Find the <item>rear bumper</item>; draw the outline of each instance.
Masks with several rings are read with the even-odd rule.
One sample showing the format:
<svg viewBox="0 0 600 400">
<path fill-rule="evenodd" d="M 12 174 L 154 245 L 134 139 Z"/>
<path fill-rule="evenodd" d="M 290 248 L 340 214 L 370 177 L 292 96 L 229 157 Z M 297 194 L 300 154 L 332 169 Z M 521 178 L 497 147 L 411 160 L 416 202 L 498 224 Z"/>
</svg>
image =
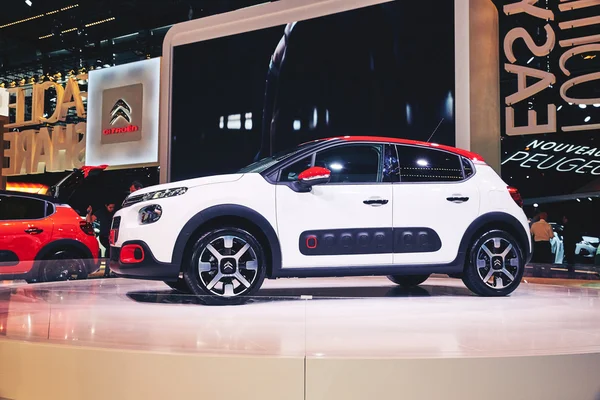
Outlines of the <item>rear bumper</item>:
<svg viewBox="0 0 600 400">
<path fill-rule="evenodd" d="M 120 277 L 154 280 L 171 281 L 175 281 L 179 278 L 180 269 L 179 265 L 168 263 L 164 263 L 157 261 L 149 247 L 144 241 L 130 241 L 123 243 L 123 246 L 130 245 L 139 245 L 143 250 L 144 255 L 143 259 L 135 263 L 124 263 L 120 261 L 121 247 L 111 247 L 109 264 L 111 271 Z"/>
</svg>

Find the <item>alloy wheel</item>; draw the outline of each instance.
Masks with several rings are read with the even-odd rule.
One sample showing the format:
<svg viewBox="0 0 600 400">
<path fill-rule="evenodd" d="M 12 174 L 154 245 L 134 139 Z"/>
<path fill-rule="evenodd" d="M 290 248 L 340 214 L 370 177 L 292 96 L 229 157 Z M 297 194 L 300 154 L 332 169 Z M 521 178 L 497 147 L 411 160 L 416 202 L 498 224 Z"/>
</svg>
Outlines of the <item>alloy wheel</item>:
<svg viewBox="0 0 600 400">
<path fill-rule="evenodd" d="M 247 241 L 238 236 L 229 235 L 215 237 L 202 251 L 197 266 L 200 280 L 209 292 L 217 296 L 230 297 L 241 295 L 250 289 L 258 276 L 258 262 L 257 253 Z"/>
<path fill-rule="evenodd" d="M 84 273 L 84 268 L 83 261 L 73 254 L 67 251 L 59 251 L 53 255 L 51 259 L 45 260 L 42 261 L 42 268 L 41 281 L 43 282 L 64 281 L 73 279 L 74 275 L 77 278 L 81 277 Z"/>
<path fill-rule="evenodd" d="M 479 248 L 476 261 L 477 273 L 484 284 L 493 289 L 503 289 L 511 285 L 519 274 L 521 266 L 520 256 L 518 251 L 507 239 L 499 237 L 494 237 L 485 241 Z"/>
</svg>

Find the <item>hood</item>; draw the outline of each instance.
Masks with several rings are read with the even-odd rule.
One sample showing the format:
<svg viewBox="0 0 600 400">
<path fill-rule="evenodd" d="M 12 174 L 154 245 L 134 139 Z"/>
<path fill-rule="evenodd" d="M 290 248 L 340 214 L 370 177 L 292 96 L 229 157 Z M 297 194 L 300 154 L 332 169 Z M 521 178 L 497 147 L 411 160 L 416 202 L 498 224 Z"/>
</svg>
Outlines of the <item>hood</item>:
<svg viewBox="0 0 600 400">
<path fill-rule="evenodd" d="M 207 185 L 231 182 L 239 180 L 244 174 L 235 174 L 219 175 L 197 178 L 191 179 L 152 186 L 137 191 L 132 195 L 136 196 L 163 190 L 183 187 L 190 188 Z"/>
<path fill-rule="evenodd" d="M 48 191 L 48 195 L 54 197 L 62 202 L 66 203 L 70 200 L 77 188 L 79 188 L 88 178 L 96 176 L 106 169 L 109 165 L 102 165 L 98 166 L 85 166 L 79 169 L 75 169 L 58 183 L 50 187 Z"/>
</svg>

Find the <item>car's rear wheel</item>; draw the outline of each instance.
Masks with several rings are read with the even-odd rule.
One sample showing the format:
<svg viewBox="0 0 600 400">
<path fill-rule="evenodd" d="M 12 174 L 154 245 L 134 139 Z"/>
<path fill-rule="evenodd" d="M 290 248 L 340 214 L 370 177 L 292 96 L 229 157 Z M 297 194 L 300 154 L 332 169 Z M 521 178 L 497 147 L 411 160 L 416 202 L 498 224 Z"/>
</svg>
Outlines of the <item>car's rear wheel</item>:
<svg viewBox="0 0 600 400">
<path fill-rule="evenodd" d="M 205 303 L 216 304 L 237 304 L 242 302 L 257 291 L 263 283 L 266 272 L 266 261 L 261 243 L 250 233 L 238 228 L 229 227 L 209 231 L 200 236 L 194 244 L 189 262 L 184 271 L 184 279 L 191 292 L 200 296 Z"/>
<path fill-rule="evenodd" d="M 178 280 L 173 282 L 169 281 L 164 281 L 164 283 L 174 290 L 180 293 L 189 294 L 190 290 L 184 279 L 180 278 Z"/>
<path fill-rule="evenodd" d="M 63 281 L 77 279 L 86 279 L 88 276 L 86 265 L 86 261 L 77 252 L 67 249 L 63 250 L 59 250 L 47 256 L 42 260 L 40 262 L 38 282 L 46 282 Z"/>
<path fill-rule="evenodd" d="M 505 296 L 513 292 L 519 285 L 524 272 L 524 260 L 523 253 L 519 244 L 509 233 L 501 230 L 493 230 L 483 234 L 474 242 L 471 248 L 468 261 L 463 276 L 463 282 L 473 293 L 483 296 Z"/>
<path fill-rule="evenodd" d="M 428 279 L 430 275 L 429 274 L 425 275 L 392 275 L 388 276 L 389 280 L 405 288 L 410 288 L 418 286 L 424 282 Z"/>
</svg>

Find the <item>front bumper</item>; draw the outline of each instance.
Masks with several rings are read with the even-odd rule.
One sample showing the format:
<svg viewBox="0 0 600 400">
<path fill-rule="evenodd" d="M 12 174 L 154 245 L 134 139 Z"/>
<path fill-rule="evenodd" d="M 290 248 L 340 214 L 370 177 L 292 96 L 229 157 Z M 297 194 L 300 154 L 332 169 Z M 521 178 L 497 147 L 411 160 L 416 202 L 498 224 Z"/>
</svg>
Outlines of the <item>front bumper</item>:
<svg viewBox="0 0 600 400">
<path fill-rule="evenodd" d="M 124 263 L 120 261 L 121 247 L 117 247 L 111 246 L 109 264 L 111 271 L 120 277 L 152 280 L 175 281 L 178 279 L 181 266 L 169 263 L 164 263 L 157 261 L 149 247 L 144 241 L 127 241 L 121 246 L 133 245 L 137 245 L 141 247 L 144 255 L 143 259 L 135 263 Z"/>
</svg>

